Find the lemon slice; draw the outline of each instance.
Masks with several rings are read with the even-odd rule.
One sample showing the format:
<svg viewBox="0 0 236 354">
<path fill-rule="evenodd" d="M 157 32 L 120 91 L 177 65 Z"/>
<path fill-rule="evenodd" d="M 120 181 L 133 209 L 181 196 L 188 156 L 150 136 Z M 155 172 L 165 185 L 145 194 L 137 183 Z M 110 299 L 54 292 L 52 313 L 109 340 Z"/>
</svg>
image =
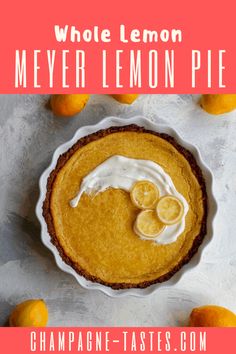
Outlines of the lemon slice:
<svg viewBox="0 0 236 354">
<path fill-rule="evenodd" d="M 138 215 L 134 226 L 135 232 L 142 236 L 144 236 L 150 238 L 154 238 L 156 237 L 164 230 L 165 226 L 158 218 L 156 214 L 155 210 L 142 210 Z"/>
<path fill-rule="evenodd" d="M 163 196 L 158 202 L 156 208 L 156 212 L 158 217 L 163 223 L 167 225 L 171 225 L 175 224 L 180 221 L 183 215 L 184 211 L 184 207 L 181 201 L 177 198 L 173 196 L 167 195 L 168 196 Z"/>
<path fill-rule="evenodd" d="M 151 209 L 155 207 L 158 199 L 159 197 L 159 191 L 155 184 L 149 181 L 145 180 L 141 181 L 137 181 L 133 186 L 130 194 L 132 202 L 135 206 L 141 209 Z"/>
</svg>

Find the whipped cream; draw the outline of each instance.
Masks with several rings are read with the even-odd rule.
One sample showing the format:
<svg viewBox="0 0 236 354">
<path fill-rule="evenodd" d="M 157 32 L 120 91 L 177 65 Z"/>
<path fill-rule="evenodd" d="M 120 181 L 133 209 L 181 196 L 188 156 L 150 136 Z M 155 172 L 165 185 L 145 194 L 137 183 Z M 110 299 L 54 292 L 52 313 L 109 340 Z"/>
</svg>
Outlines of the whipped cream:
<svg viewBox="0 0 236 354">
<path fill-rule="evenodd" d="M 76 208 L 83 193 L 92 194 L 102 192 L 109 188 L 122 189 L 129 193 L 134 183 L 141 180 L 148 180 L 154 183 L 159 188 L 160 196 L 167 195 L 173 195 L 182 201 L 184 208 L 184 214 L 180 222 L 174 225 L 166 226 L 162 233 L 152 240 L 159 244 L 168 244 L 176 241 L 178 237 L 185 229 L 185 217 L 187 214 L 189 207 L 187 202 L 183 196 L 177 191 L 170 176 L 165 172 L 161 166 L 154 162 L 149 160 L 134 159 L 118 155 L 116 155 L 109 158 L 99 165 L 86 176 L 82 180 L 79 191 L 75 198 L 70 201 L 71 207 Z M 150 240 L 151 239 L 139 234 L 142 239 Z"/>
</svg>

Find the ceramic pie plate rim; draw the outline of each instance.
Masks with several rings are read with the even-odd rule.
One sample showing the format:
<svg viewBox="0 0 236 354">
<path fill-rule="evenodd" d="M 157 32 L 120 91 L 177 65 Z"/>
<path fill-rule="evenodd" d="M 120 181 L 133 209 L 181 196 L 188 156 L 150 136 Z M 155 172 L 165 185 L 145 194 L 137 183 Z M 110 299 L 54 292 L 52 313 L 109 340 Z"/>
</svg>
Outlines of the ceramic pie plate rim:
<svg viewBox="0 0 236 354">
<path fill-rule="evenodd" d="M 50 164 L 42 174 L 39 181 L 39 198 L 36 207 L 36 214 L 41 226 L 41 239 L 43 243 L 53 254 L 57 265 L 61 270 L 74 276 L 77 281 L 83 288 L 88 289 L 99 290 L 111 297 L 117 297 L 129 295 L 140 297 L 144 297 L 153 293 L 159 289 L 165 287 L 173 286 L 179 281 L 183 274 L 196 267 L 199 263 L 206 246 L 212 240 L 214 231 L 214 220 L 217 210 L 217 203 L 213 191 L 213 174 L 203 160 L 197 147 L 183 139 L 174 129 L 163 123 L 158 124 L 153 122 L 142 116 L 135 116 L 131 118 L 123 118 L 111 116 L 103 119 L 95 125 L 83 126 L 79 128 L 71 139 L 58 147 L 55 151 Z M 87 280 L 76 272 L 73 268 L 65 263 L 61 257 L 56 247 L 51 242 L 51 238 L 47 230 L 47 225 L 42 214 L 42 208 L 44 200 L 46 196 L 47 188 L 47 180 L 51 172 L 56 166 L 59 156 L 65 152 L 82 137 L 113 126 L 121 126 L 135 124 L 150 130 L 168 134 L 176 139 L 180 144 L 191 152 L 195 158 L 197 163 L 201 169 L 205 180 L 208 199 L 207 233 L 204 238 L 202 243 L 199 248 L 197 253 L 191 258 L 189 262 L 185 265 L 166 282 L 154 284 L 146 288 L 142 289 L 135 288 L 115 290 L 107 286 Z"/>
</svg>

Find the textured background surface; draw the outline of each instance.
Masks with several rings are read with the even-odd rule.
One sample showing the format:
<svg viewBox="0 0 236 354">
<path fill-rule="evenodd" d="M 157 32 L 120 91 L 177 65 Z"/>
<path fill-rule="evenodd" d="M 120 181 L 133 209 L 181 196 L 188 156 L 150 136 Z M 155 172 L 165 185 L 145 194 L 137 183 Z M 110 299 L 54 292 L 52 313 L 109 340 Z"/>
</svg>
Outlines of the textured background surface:
<svg viewBox="0 0 236 354">
<path fill-rule="evenodd" d="M 69 120 L 55 118 L 45 107 L 47 96 L 29 95 L 6 96 L 2 95 L 0 99 L 0 150 L 1 156 L 0 179 L 0 325 L 4 325 L 9 312 L 15 304 L 28 298 L 44 298 L 48 303 L 50 314 L 50 325 L 55 326 L 118 325 L 169 326 L 185 325 L 191 308 L 202 304 L 213 303 L 226 306 L 236 311 L 236 220 L 235 216 L 236 204 L 236 111 L 220 117 L 209 116 L 196 105 L 197 96 L 159 95 L 143 95 L 131 106 L 123 106 L 107 96 L 93 96 L 86 108 L 79 116 Z M 82 125 L 95 123 L 106 116 L 113 115 L 128 117 L 141 113 L 153 121 L 165 121 L 172 126 L 185 138 L 198 146 L 204 159 L 212 170 L 215 178 L 215 194 L 219 204 L 214 239 L 205 251 L 201 264 L 192 271 L 187 273 L 175 287 L 162 289 L 149 297 L 140 299 L 131 297 L 112 299 L 99 292 L 83 290 L 72 277 L 57 269 L 52 256 L 41 243 L 39 238 L 40 230 L 34 211 L 38 195 L 38 180 L 40 175 L 47 166 L 56 147 L 71 138 L 77 128 Z"/>
</svg>

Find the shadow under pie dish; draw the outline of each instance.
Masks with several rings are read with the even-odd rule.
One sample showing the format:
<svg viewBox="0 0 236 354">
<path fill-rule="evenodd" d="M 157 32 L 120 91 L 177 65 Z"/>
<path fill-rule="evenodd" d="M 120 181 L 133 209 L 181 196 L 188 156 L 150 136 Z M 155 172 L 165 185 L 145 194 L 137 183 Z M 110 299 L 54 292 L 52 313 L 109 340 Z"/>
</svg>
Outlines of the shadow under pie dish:
<svg viewBox="0 0 236 354">
<path fill-rule="evenodd" d="M 171 136 L 165 133 L 145 128 L 135 124 L 130 124 L 123 126 L 112 126 L 87 135 L 82 137 L 58 158 L 56 164 L 48 177 L 46 195 L 43 205 L 43 214 L 52 243 L 56 246 L 61 258 L 80 275 L 90 281 L 101 284 L 114 289 L 145 288 L 153 284 L 165 282 L 181 269 L 196 253 L 206 234 L 208 201 L 206 186 L 202 171 L 192 153 Z M 173 194 L 182 200 L 185 211 L 179 224 L 171 225 L 165 225 L 165 230 L 154 238 L 142 237 L 135 230 L 135 222 L 141 211 L 132 201 L 130 194 L 132 186 L 137 180 L 151 180 L 156 184 L 162 198 L 164 194 Z M 120 183 L 127 175 L 119 174 L 120 170 L 128 172 L 133 169 L 132 178 L 128 175 L 129 182 Z M 115 172 L 114 178 L 109 180 L 111 172 Z M 155 169 L 150 168 L 150 162 L 155 164 Z M 164 188 L 162 184 L 170 180 Z"/>
</svg>

